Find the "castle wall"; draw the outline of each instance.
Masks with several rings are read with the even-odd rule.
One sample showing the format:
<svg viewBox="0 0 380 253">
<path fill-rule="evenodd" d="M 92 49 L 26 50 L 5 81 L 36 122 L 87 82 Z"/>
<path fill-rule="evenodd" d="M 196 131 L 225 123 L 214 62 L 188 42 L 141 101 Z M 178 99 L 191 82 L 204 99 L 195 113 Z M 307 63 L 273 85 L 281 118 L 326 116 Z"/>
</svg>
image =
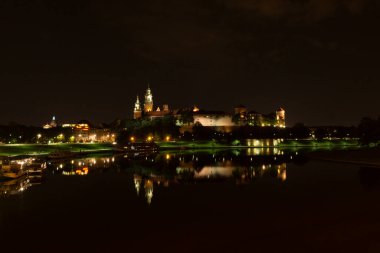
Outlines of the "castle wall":
<svg viewBox="0 0 380 253">
<path fill-rule="evenodd" d="M 228 115 L 194 115 L 194 123 L 195 123 L 199 122 L 202 126 L 209 127 L 230 127 L 235 126 L 235 124 L 232 120 L 232 116 Z"/>
</svg>

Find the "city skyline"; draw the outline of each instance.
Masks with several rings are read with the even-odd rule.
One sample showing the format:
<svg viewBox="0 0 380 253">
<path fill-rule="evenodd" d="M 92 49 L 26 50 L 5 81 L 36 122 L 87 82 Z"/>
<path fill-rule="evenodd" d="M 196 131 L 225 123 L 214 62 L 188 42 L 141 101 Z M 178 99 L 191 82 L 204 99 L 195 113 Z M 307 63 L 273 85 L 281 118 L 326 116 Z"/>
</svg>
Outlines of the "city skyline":
<svg viewBox="0 0 380 253">
<path fill-rule="evenodd" d="M 380 0 L 68 0 L 0 0 L 0 88 L 0 222 L 2 249 L 6 252 L 74 252 L 243 252 L 380 252 L 379 234 L 380 150 L 380 32 Z"/>
<path fill-rule="evenodd" d="M 75 122 L 84 119 L 98 123 L 129 117 L 138 92 L 150 82 L 160 105 L 168 103 L 174 108 L 183 108 L 195 105 L 212 110 L 228 111 L 236 105 L 243 104 L 258 111 L 267 112 L 282 106 L 289 112 L 287 120 L 289 127 L 301 121 L 307 125 L 357 125 L 363 116 L 377 117 L 379 103 L 377 97 L 379 90 L 379 36 L 376 32 L 379 22 L 379 3 L 369 0 L 333 1 L 292 1 L 288 0 L 250 1 L 217 0 L 206 3 L 202 1 L 186 1 L 182 3 L 168 0 L 158 3 L 140 3 L 125 1 L 45 1 L 30 0 L 0 3 L 2 38 L 0 42 L 3 53 L 0 63 L 0 82 L 4 90 L 0 105 L 3 109 L 0 125 L 12 122 L 29 125 L 41 125 L 54 115 L 60 120 Z"/>
</svg>

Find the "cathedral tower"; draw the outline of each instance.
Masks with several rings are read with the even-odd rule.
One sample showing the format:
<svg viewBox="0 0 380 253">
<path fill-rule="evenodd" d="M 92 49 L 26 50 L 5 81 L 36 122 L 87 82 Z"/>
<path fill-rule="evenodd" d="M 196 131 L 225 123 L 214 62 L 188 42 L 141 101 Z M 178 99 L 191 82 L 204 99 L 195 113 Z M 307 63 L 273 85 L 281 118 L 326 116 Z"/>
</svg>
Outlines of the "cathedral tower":
<svg viewBox="0 0 380 253">
<path fill-rule="evenodd" d="M 137 97 L 134 108 L 134 119 L 138 119 L 142 117 L 142 112 L 140 104 L 139 98 L 137 95 Z"/>
<path fill-rule="evenodd" d="M 148 87 L 146 91 L 144 103 L 144 112 L 149 112 L 153 111 L 153 98 L 151 90 L 148 84 Z"/>
<path fill-rule="evenodd" d="M 276 112 L 276 123 L 277 127 L 283 127 L 283 129 L 286 125 L 285 124 L 285 111 L 284 109 L 280 107 Z"/>
</svg>

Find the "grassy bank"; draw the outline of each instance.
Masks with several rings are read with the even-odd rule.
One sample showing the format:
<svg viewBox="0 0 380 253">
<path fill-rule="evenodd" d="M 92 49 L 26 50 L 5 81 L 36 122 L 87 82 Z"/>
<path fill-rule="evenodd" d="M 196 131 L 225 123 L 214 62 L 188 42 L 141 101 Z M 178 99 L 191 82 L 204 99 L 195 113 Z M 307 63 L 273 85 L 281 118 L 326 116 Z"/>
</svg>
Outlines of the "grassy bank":
<svg viewBox="0 0 380 253">
<path fill-rule="evenodd" d="M 359 147 L 359 144 L 357 140 L 286 140 L 280 144 L 275 147 L 286 148 L 308 148 L 315 149 L 321 148 L 326 149 L 338 147 Z M 213 141 L 173 141 L 171 142 L 157 142 L 157 143 L 161 149 L 179 149 L 183 148 L 190 149 L 197 149 L 220 148 L 251 148 L 257 146 L 249 146 L 245 144 L 245 141 L 241 141 L 239 145 L 234 145 L 233 143 Z M 256 147 L 261 147 L 260 145 Z"/>
<path fill-rule="evenodd" d="M 0 145 L 0 155 L 3 156 L 28 155 L 44 155 L 58 151 L 67 151 L 87 153 L 96 152 L 108 152 L 114 150 L 115 146 L 111 144 L 7 144 L 3 145 Z M 321 141 L 309 140 L 287 140 L 276 147 L 288 149 L 297 149 L 304 148 L 312 150 L 325 149 L 352 148 L 359 147 L 359 143 L 355 140 L 325 140 Z M 187 149 L 191 150 L 196 149 L 212 149 L 235 148 L 252 148 L 252 146 L 247 146 L 243 140 L 238 146 L 228 142 L 208 141 L 171 141 L 169 142 L 157 142 L 161 150 Z"/>
<path fill-rule="evenodd" d="M 92 152 L 100 152 L 104 151 L 105 152 L 112 151 L 114 147 L 112 144 L 8 144 L 4 145 L 0 145 L 0 155 L 3 156 L 29 155 L 44 155 L 48 154 L 52 152 L 61 151 L 66 151 L 87 153 Z"/>
<path fill-rule="evenodd" d="M 169 142 L 156 142 L 160 149 L 179 149 L 183 148 L 190 149 L 203 149 L 218 148 L 239 147 L 245 147 L 243 146 L 233 146 L 232 144 L 214 141 L 173 141 Z"/>
<path fill-rule="evenodd" d="M 356 140 L 286 140 L 280 144 L 279 147 L 311 147 L 309 148 L 316 147 L 331 147 L 342 146 L 359 147 L 360 143 Z"/>
</svg>

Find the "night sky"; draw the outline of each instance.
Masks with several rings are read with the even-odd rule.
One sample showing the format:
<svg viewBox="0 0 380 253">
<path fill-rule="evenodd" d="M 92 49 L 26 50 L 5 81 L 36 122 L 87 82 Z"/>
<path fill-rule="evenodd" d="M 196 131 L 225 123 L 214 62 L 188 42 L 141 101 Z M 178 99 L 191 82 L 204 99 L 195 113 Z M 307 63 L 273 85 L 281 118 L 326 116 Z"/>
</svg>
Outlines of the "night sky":
<svg viewBox="0 0 380 253">
<path fill-rule="evenodd" d="M 55 115 L 59 122 L 75 122 L 85 118 L 95 123 L 109 122 L 117 118 L 132 118 L 132 110 L 136 95 L 143 96 L 149 81 L 156 106 L 167 102 L 171 108 L 191 107 L 195 104 L 202 108 L 231 111 L 235 105 L 242 104 L 253 110 L 265 113 L 272 112 L 280 106 L 286 109 L 289 126 L 301 121 L 309 125 L 356 125 L 363 116 L 378 117 L 379 113 L 380 96 L 380 4 L 375 1 L 351 0 L 194 0 L 190 1 L 180 0 L 105 0 L 0 0 L 0 57 L 1 111 L 0 124 L 16 123 L 42 125 Z"/>
</svg>

